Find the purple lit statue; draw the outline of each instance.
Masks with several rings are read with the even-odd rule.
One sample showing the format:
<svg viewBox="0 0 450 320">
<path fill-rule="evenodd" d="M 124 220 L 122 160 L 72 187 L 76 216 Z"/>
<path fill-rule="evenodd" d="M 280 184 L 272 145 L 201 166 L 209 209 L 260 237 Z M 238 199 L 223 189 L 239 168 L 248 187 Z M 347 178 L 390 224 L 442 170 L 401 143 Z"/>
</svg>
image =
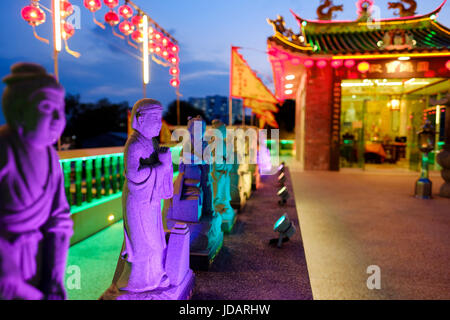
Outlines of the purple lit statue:
<svg viewBox="0 0 450 320">
<path fill-rule="evenodd" d="M 0 127 L 0 299 L 65 299 L 66 295 L 63 282 L 67 253 L 72 232 L 72 222 L 69 208 L 65 195 L 63 178 L 58 156 L 52 145 L 58 140 L 65 126 L 64 105 L 64 90 L 54 77 L 48 74 L 45 69 L 38 65 L 26 63 L 12 65 L 11 74 L 2 80 L 6 83 L 2 104 L 7 124 Z"/>
<path fill-rule="evenodd" d="M 171 198 L 173 194 L 173 170 L 171 154 L 168 148 L 159 146 L 158 139 L 162 123 L 162 107 L 159 101 L 148 99 L 142 99 L 135 104 L 132 111 L 132 126 L 134 130 L 127 141 L 124 152 L 126 181 L 124 185 L 122 198 L 124 221 L 124 243 L 111 287 L 104 293 L 101 299 L 175 299 L 181 296 L 173 288 L 178 286 L 189 272 L 189 231 L 185 225 L 176 225 L 169 241 L 169 250 L 166 250 L 166 242 L 161 213 L 161 200 Z M 177 256 L 177 252 L 184 248 L 187 254 Z M 175 268 L 181 262 L 182 266 Z"/>
</svg>

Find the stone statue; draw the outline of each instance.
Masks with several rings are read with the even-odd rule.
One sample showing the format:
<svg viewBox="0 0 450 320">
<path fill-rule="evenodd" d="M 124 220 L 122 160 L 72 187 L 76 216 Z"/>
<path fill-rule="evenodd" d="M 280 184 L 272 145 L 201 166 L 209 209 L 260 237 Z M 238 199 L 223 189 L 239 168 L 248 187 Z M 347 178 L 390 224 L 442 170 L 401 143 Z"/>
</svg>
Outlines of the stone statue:
<svg viewBox="0 0 450 320">
<path fill-rule="evenodd" d="M 231 190 L 230 179 L 230 172 L 232 169 L 233 164 L 228 164 L 226 160 L 227 159 L 226 146 L 226 127 L 224 123 L 219 120 L 213 120 L 212 124 L 213 128 L 219 130 L 223 137 L 223 159 L 220 164 L 220 159 L 217 158 L 217 155 L 213 155 L 213 161 L 211 174 L 213 182 L 213 203 L 215 210 L 222 215 L 222 230 L 225 232 L 230 232 L 234 225 L 236 217 L 236 214 L 230 203 L 231 199 L 230 188 Z"/>
<path fill-rule="evenodd" d="M 171 205 L 168 209 L 167 220 L 168 228 L 178 221 L 189 222 L 189 226 L 191 233 L 191 265 L 196 269 L 207 269 L 222 246 L 223 237 L 223 233 L 221 229 L 222 219 L 221 215 L 216 212 L 213 207 L 213 193 L 212 189 L 210 156 L 205 154 L 208 143 L 203 139 L 206 131 L 206 122 L 199 116 L 193 118 L 189 118 L 187 127 L 190 134 L 191 151 L 189 155 L 180 156 L 179 173 L 174 188 L 174 195 Z M 201 145 L 195 146 L 195 141 L 201 142 Z M 188 158 L 190 163 L 185 163 Z"/>
<path fill-rule="evenodd" d="M 7 84 L 3 94 L 2 107 L 7 124 L 0 127 L 0 299 L 65 299 L 64 278 L 67 253 L 72 232 L 72 221 L 70 217 L 70 209 L 65 196 L 64 183 L 58 156 L 52 145 L 56 143 L 62 133 L 65 126 L 64 96 L 65 92 L 63 88 L 52 75 L 48 74 L 44 68 L 38 65 L 27 63 L 20 63 L 12 66 L 10 75 L 2 80 Z"/>
<path fill-rule="evenodd" d="M 162 292 L 169 290 L 170 285 L 175 285 L 167 272 L 167 265 L 173 266 L 173 261 L 166 259 L 169 255 L 166 251 L 166 242 L 161 213 L 161 200 L 171 198 L 173 194 L 173 169 L 171 155 L 168 148 L 159 146 L 158 139 L 161 130 L 162 108 L 160 102 L 150 99 L 142 99 L 135 104 L 131 113 L 133 131 L 126 143 L 124 153 L 124 161 L 126 181 L 124 185 L 122 199 L 124 222 L 124 243 L 111 287 L 104 293 L 101 299 L 154 299 L 158 298 L 169 299 L 174 297 L 169 294 L 165 296 Z M 186 226 L 176 226 L 176 231 L 172 235 L 180 235 L 182 239 L 187 239 L 187 245 L 184 240 L 176 241 L 183 244 L 177 246 L 176 251 L 182 246 L 187 254 L 187 266 L 183 273 L 188 273 L 189 261 L 189 232 Z M 170 255 L 176 260 L 186 262 L 186 254 L 182 260 L 173 251 Z"/>
</svg>

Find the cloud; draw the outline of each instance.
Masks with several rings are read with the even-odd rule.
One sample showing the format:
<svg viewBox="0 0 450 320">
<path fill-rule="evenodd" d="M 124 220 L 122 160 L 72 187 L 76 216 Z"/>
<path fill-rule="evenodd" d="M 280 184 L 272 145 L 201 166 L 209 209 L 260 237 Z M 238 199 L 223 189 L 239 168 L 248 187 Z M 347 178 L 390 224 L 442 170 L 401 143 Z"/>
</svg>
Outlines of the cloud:
<svg viewBox="0 0 450 320">
<path fill-rule="evenodd" d="M 116 97 L 134 95 L 142 92 L 142 88 L 137 88 L 130 87 L 132 88 L 127 88 L 112 86 L 105 85 L 93 88 L 86 93 L 89 96 L 112 96 Z"/>
<path fill-rule="evenodd" d="M 182 74 L 181 77 L 181 81 L 186 81 L 196 79 L 213 76 L 228 76 L 229 72 L 228 71 L 216 70 L 204 70 L 202 71 L 193 72 L 186 74 Z"/>
</svg>

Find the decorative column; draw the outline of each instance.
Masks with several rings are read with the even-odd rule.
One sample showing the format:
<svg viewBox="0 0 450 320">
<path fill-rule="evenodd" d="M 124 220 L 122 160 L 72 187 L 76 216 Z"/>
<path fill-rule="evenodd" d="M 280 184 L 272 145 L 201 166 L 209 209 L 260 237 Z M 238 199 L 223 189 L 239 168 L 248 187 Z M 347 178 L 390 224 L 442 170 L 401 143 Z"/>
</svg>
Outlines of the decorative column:
<svg viewBox="0 0 450 320">
<path fill-rule="evenodd" d="M 445 143 L 443 149 L 437 156 L 437 161 L 442 168 L 441 175 L 445 182 L 440 189 L 440 196 L 450 198 L 450 104 L 450 100 L 448 94 L 447 97 L 439 101 L 438 100 L 438 104 L 445 105 L 445 136 Z"/>
</svg>

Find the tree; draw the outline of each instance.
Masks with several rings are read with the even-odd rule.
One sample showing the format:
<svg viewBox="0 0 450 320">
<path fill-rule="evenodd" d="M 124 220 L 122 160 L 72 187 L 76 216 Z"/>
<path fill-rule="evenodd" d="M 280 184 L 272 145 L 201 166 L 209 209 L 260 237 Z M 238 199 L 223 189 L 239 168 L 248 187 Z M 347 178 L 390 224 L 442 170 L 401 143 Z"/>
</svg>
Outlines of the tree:
<svg viewBox="0 0 450 320">
<path fill-rule="evenodd" d="M 186 101 L 182 100 L 180 102 L 180 125 L 187 125 L 187 117 L 194 117 L 200 115 L 203 119 L 207 120 L 203 110 L 195 108 L 193 105 Z M 169 104 L 168 110 L 164 114 L 163 119 L 169 124 L 173 125 L 177 125 L 177 104 L 176 100 Z"/>
</svg>

